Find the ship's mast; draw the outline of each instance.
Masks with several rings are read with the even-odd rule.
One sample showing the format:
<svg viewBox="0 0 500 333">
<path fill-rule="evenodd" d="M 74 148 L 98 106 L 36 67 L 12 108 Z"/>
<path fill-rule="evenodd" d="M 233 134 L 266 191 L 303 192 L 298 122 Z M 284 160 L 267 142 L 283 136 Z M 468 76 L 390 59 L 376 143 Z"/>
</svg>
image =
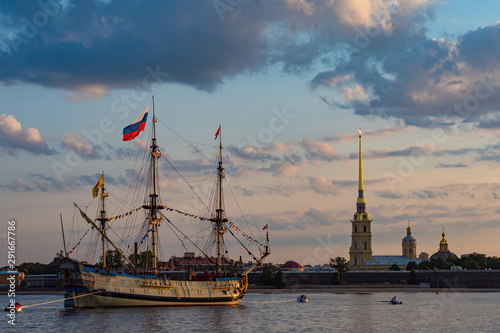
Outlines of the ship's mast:
<svg viewBox="0 0 500 333">
<path fill-rule="evenodd" d="M 100 213 L 100 218 L 96 219 L 101 222 L 101 228 L 102 232 L 101 236 L 102 242 L 103 264 L 103 268 L 107 268 L 106 261 L 106 227 L 105 225 L 107 220 L 106 216 L 105 203 L 105 199 L 108 195 L 109 194 L 105 192 L 104 183 L 104 177 L 102 182 L 101 193 L 102 205 Z M 103 173 L 102 176 L 103 178 Z"/>
<path fill-rule="evenodd" d="M 153 266 L 153 272 L 156 276 L 157 272 L 157 228 L 161 220 L 158 217 L 158 209 L 157 168 L 157 159 L 161 157 L 161 153 L 156 151 L 158 147 L 156 143 L 156 129 L 155 125 L 157 121 L 155 114 L 154 99 L 153 95 L 153 135 L 151 148 L 152 162 L 152 174 L 153 192 L 150 196 L 150 219 L 152 234 Z"/>
<path fill-rule="evenodd" d="M 62 213 L 60 213 L 60 218 L 62 234 L 63 238 L 64 251 L 64 255 L 66 258 L 70 258 L 69 257 L 66 246 L 65 237 L 64 229 L 63 224 Z"/>
<path fill-rule="evenodd" d="M 221 133 L 219 125 L 219 152 L 218 175 L 218 207 L 216 211 L 216 221 L 217 243 L 216 273 L 221 273 L 221 268 L 222 246 L 222 237 L 225 231 L 223 223 L 228 221 L 223 218 L 223 188 L 222 181 L 225 176 L 223 172 L 224 169 L 222 165 L 222 151 L 223 147 L 221 141 Z"/>
</svg>

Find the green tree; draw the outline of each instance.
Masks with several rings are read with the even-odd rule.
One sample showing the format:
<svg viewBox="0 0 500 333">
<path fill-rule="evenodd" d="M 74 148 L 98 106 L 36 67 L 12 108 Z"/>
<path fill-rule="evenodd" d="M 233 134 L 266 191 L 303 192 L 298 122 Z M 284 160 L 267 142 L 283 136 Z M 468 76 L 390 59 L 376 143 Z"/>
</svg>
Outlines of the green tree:
<svg viewBox="0 0 500 333">
<path fill-rule="evenodd" d="M 463 262 L 462 267 L 468 270 L 476 270 L 481 269 L 481 268 L 478 262 L 473 260 L 467 260 Z"/>
<path fill-rule="evenodd" d="M 435 259 L 431 259 L 430 262 L 430 268 L 432 269 L 436 269 L 441 270 L 445 268 L 446 263 L 444 259 L 440 257 L 440 258 Z"/>
<path fill-rule="evenodd" d="M 124 261 L 120 253 L 116 250 L 109 250 L 107 251 L 106 252 L 106 267 L 109 268 L 119 268 L 124 266 Z M 103 267 L 103 258 L 104 257 L 100 256 L 100 260 L 96 265 L 96 266 L 101 267 Z"/>
<path fill-rule="evenodd" d="M 415 261 L 411 261 L 406 265 L 406 269 L 404 270 L 409 271 L 414 270 L 418 270 L 418 265 Z"/>
<path fill-rule="evenodd" d="M 416 285 L 418 284 L 417 271 L 416 273 L 415 269 L 411 269 L 410 274 L 409 272 L 408 284 L 412 285 Z"/>
<path fill-rule="evenodd" d="M 137 267 L 146 268 L 146 267 L 150 268 L 153 267 L 153 254 L 151 250 L 147 250 L 149 251 L 144 251 L 139 253 L 138 255 L 132 254 L 129 256 L 129 260 Z"/>
<path fill-rule="evenodd" d="M 340 273 L 338 272 L 334 272 L 332 275 L 331 280 L 331 284 L 334 285 L 339 285 L 341 284 Z"/>
<path fill-rule="evenodd" d="M 389 269 L 391 271 L 399 271 L 401 270 L 399 266 L 397 264 L 393 264 Z"/>
<path fill-rule="evenodd" d="M 343 273 L 349 271 L 349 266 L 346 259 L 343 257 L 338 257 L 334 258 L 331 258 L 330 261 L 329 266 L 335 268 L 336 268 L 339 273 L 339 278 L 341 277 Z"/>
<path fill-rule="evenodd" d="M 500 258 L 494 257 L 488 257 L 487 260 L 486 268 L 495 269 L 500 269 Z"/>
<path fill-rule="evenodd" d="M 430 261 L 426 260 L 423 261 L 418 264 L 418 270 L 429 270 L 431 269 L 430 265 Z"/>
<path fill-rule="evenodd" d="M 35 262 L 26 262 L 21 264 L 17 267 L 19 271 L 23 272 L 27 275 L 48 274 L 56 274 L 58 269 L 59 262 L 60 258 L 56 257 L 48 264 L 44 264 L 39 262 L 33 263 Z"/>
<path fill-rule="evenodd" d="M 274 265 L 270 263 L 269 264 L 265 266 L 259 278 L 259 282 L 265 285 L 269 285 L 273 284 L 275 275 L 275 271 L 276 269 Z"/>
<path fill-rule="evenodd" d="M 282 271 L 278 271 L 275 275 L 274 277 L 273 284 L 276 288 L 280 288 L 280 289 L 285 287 L 287 282 L 286 283 L 286 278 Z"/>
</svg>

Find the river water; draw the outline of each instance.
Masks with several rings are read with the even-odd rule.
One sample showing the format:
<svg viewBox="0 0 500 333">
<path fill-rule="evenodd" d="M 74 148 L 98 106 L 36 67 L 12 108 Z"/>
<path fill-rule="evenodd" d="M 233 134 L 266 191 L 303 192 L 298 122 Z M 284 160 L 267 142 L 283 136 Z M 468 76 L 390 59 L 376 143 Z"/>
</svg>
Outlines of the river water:
<svg viewBox="0 0 500 333">
<path fill-rule="evenodd" d="M 239 306 L 124 308 L 65 309 L 61 302 L 26 308 L 23 312 L 16 314 L 15 326 L 8 324 L 7 311 L 0 321 L 0 332 L 259 332 L 455 332 L 500 332 L 500 293 L 492 292 L 452 292 L 442 291 L 438 294 L 431 292 L 409 292 L 389 293 L 385 292 L 336 294 L 332 293 L 313 293 L 307 294 L 310 303 L 299 303 L 294 300 L 300 294 L 247 294 Z M 23 305 L 36 304 L 61 299 L 63 295 L 17 295 L 15 299 Z M 405 303 L 401 305 L 391 305 L 387 301 L 396 295 Z M 0 304 L 8 304 L 9 298 L 5 295 L 0 295 Z"/>
</svg>

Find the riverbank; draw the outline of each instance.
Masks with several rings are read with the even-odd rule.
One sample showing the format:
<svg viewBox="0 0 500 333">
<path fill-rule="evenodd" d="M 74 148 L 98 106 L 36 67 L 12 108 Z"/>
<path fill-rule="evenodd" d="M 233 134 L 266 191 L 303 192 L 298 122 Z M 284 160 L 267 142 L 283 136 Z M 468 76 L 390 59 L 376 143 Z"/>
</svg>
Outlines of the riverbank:
<svg viewBox="0 0 500 333">
<path fill-rule="evenodd" d="M 247 292 L 248 293 L 278 294 L 283 293 L 283 294 L 294 293 L 300 294 L 313 293 L 362 293 L 385 292 L 430 292 L 434 293 L 439 292 L 439 293 L 444 292 L 448 293 L 457 292 L 500 292 L 500 288 L 419 288 L 419 286 L 407 285 L 351 285 L 329 286 L 325 285 L 317 286 L 312 285 L 312 286 L 301 285 L 300 287 L 286 287 L 281 289 L 260 287 L 250 287 Z"/>
</svg>

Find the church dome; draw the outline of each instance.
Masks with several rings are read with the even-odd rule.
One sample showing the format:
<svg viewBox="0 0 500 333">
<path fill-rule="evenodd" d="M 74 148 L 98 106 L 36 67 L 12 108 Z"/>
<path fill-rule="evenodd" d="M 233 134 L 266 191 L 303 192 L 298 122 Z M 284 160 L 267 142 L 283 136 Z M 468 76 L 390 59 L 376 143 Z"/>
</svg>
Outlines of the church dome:
<svg viewBox="0 0 500 333">
<path fill-rule="evenodd" d="M 449 251 L 441 251 L 441 250 L 433 254 L 430 258 L 430 260 L 435 259 L 442 258 L 445 260 L 448 258 L 458 258 L 455 254 L 448 250 Z"/>
<path fill-rule="evenodd" d="M 292 260 L 288 261 L 285 264 L 281 265 L 280 270 L 287 271 L 303 271 L 303 266 L 296 262 Z"/>
<path fill-rule="evenodd" d="M 446 235 L 443 228 L 442 238 L 439 244 L 439 250 L 430 257 L 430 260 L 435 259 L 442 258 L 445 260 L 448 258 L 458 258 L 457 256 L 448 249 L 448 243 L 446 239 L 445 238 Z"/>
<path fill-rule="evenodd" d="M 416 240 L 411 234 L 412 229 L 411 228 L 409 224 L 408 223 L 407 232 L 407 236 L 402 239 L 402 244 L 416 244 Z"/>
<path fill-rule="evenodd" d="M 402 241 L 404 245 L 405 244 L 414 244 L 416 240 L 415 239 L 412 235 L 404 237 Z"/>
</svg>

